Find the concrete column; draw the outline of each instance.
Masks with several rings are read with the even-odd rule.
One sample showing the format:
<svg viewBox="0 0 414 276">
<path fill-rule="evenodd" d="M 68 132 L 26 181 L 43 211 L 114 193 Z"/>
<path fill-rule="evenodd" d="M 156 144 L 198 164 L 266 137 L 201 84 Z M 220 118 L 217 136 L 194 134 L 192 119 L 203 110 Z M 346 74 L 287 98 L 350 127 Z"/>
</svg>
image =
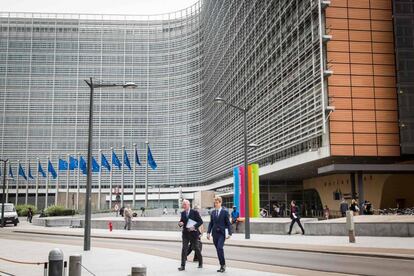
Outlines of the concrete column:
<svg viewBox="0 0 414 276">
<path fill-rule="evenodd" d="M 364 191 L 363 178 L 363 174 L 360 170 L 357 174 L 358 182 L 358 201 L 360 210 L 360 214 L 363 214 L 363 206 L 365 198 L 364 197 Z"/>
<path fill-rule="evenodd" d="M 351 191 L 351 197 L 352 199 L 356 199 L 356 188 L 355 177 L 355 173 L 351 173 L 350 175 Z"/>
<path fill-rule="evenodd" d="M 355 232 L 353 216 L 353 212 L 349 210 L 346 213 L 346 224 L 347 230 L 349 237 L 349 242 L 351 243 L 355 243 Z"/>
</svg>

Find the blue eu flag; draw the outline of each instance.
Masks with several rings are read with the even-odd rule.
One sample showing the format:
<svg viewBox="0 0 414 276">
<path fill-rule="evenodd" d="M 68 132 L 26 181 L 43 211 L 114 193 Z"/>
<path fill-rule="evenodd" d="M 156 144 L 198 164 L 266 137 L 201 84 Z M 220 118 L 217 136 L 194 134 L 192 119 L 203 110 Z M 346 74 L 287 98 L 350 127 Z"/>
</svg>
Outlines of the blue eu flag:
<svg viewBox="0 0 414 276">
<path fill-rule="evenodd" d="M 121 164 L 119 160 L 114 151 L 112 151 L 112 164 L 116 166 L 120 169 L 121 168 Z"/>
<path fill-rule="evenodd" d="M 111 169 L 110 165 L 103 153 L 101 153 L 101 166 L 107 168 L 109 172 Z"/>
<path fill-rule="evenodd" d="M 38 164 L 38 172 L 44 177 L 46 177 L 46 174 L 42 167 L 40 161 Z"/>
<path fill-rule="evenodd" d="M 147 157 L 148 163 L 153 170 L 155 170 L 157 167 L 157 165 L 154 159 L 153 158 L 149 145 L 148 146 L 148 155 Z"/>
<path fill-rule="evenodd" d="M 94 159 L 96 158 L 92 157 L 92 172 L 99 172 L 100 168 L 98 162 Z"/>
<path fill-rule="evenodd" d="M 55 179 L 57 178 L 57 174 L 50 160 L 48 162 L 48 172 L 50 172 L 54 180 Z"/>
<path fill-rule="evenodd" d="M 28 169 L 28 178 L 33 179 L 35 178 L 32 176 L 30 163 L 29 164 Z"/>
<path fill-rule="evenodd" d="M 141 165 L 139 158 L 138 153 L 138 152 L 139 151 L 135 150 L 135 158 L 136 162 L 140 167 Z"/>
<path fill-rule="evenodd" d="M 58 163 L 58 169 L 61 170 L 66 170 L 68 169 L 68 165 L 67 161 L 63 160 L 59 158 Z"/>
<path fill-rule="evenodd" d="M 82 171 L 82 173 L 86 175 L 87 173 L 87 165 L 83 157 L 81 156 L 80 158 L 79 167 Z"/>
<path fill-rule="evenodd" d="M 10 176 L 13 180 L 14 178 L 13 171 L 10 163 L 9 165 L 9 178 Z"/>
<path fill-rule="evenodd" d="M 130 170 L 131 170 L 131 166 L 130 163 L 127 153 L 127 152 L 124 148 L 124 163 L 129 169 Z"/>
<path fill-rule="evenodd" d="M 71 156 L 69 158 L 69 168 L 70 170 L 74 170 L 74 169 L 78 168 L 78 160 L 75 158 Z"/>
<path fill-rule="evenodd" d="M 27 177 L 26 176 L 23 168 L 21 164 L 19 162 L 19 176 L 22 176 L 27 182 Z"/>
</svg>

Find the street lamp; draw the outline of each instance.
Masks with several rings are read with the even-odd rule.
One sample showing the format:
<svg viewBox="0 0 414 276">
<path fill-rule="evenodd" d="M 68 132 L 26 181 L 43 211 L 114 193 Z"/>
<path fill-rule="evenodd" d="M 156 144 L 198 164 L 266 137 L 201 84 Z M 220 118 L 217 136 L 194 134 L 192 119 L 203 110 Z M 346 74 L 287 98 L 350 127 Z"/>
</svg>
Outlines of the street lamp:
<svg viewBox="0 0 414 276">
<path fill-rule="evenodd" d="M 245 235 L 245 239 L 250 239 L 250 228 L 249 205 L 249 200 L 248 177 L 248 149 L 249 147 L 253 148 L 257 148 L 258 146 L 259 145 L 253 143 L 249 144 L 248 145 L 247 136 L 247 113 L 249 109 L 248 107 L 244 108 L 242 108 L 233 104 L 229 103 L 222 98 L 220 97 L 216 97 L 213 102 L 219 104 L 224 104 L 240 111 L 243 113 L 244 125 L 244 168 L 245 178 L 244 176 L 245 182 Z"/>
<path fill-rule="evenodd" d="M 87 180 L 86 185 L 85 208 L 85 215 L 84 238 L 84 251 L 90 251 L 91 222 L 91 190 L 92 168 L 92 152 L 93 114 L 93 102 L 94 88 L 116 87 L 131 88 L 135 88 L 138 86 L 132 82 L 127 82 L 123 84 L 94 84 L 91 76 L 88 80 L 84 80 L 90 88 L 89 116 L 88 137 L 88 143 L 87 166 Z"/>
<path fill-rule="evenodd" d="M 8 159 L 5 160 L 1 159 L 0 160 L 0 161 L 4 163 L 3 168 L 3 178 L 2 197 L 1 208 L 2 206 L 1 213 L 1 227 L 4 227 L 5 225 L 4 215 L 5 201 L 5 193 L 6 179 L 6 175 L 7 165 Z"/>
</svg>

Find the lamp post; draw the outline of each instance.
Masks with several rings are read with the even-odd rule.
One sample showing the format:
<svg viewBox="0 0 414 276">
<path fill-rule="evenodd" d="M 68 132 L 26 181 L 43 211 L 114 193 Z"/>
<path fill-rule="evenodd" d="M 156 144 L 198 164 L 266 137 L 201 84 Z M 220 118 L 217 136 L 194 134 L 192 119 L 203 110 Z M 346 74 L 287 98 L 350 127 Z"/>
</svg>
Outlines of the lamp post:
<svg viewBox="0 0 414 276">
<path fill-rule="evenodd" d="M 250 228 L 249 205 L 249 199 L 248 178 L 248 147 L 253 147 L 251 148 L 257 147 L 257 145 L 253 143 L 249 145 L 247 139 L 247 113 L 249 109 L 248 107 L 244 108 L 242 108 L 233 104 L 229 103 L 222 98 L 221 97 L 217 97 L 214 99 L 214 103 L 223 104 L 227 105 L 240 111 L 243 113 L 244 127 L 244 172 L 245 186 L 244 184 L 245 190 L 245 239 L 250 239 Z"/>
<path fill-rule="evenodd" d="M 93 121 L 93 102 L 94 88 L 117 87 L 130 88 L 134 88 L 138 86 L 134 83 L 130 82 L 123 84 L 97 84 L 93 83 L 93 79 L 91 76 L 89 80 L 85 80 L 86 84 L 90 87 L 89 115 L 88 138 L 87 168 L 86 194 L 85 197 L 85 216 L 84 239 L 84 251 L 90 251 L 91 221 L 91 191 L 92 169 L 92 155 Z"/>
<path fill-rule="evenodd" d="M 7 165 L 8 159 L 5 160 L 1 159 L 0 159 L 0 161 L 4 163 L 3 166 L 3 178 L 2 193 L 2 197 L 1 208 L 2 206 L 1 213 L 1 227 L 5 227 L 4 214 L 5 194 L 6 178 L 6 176 Z"/>
</svg>

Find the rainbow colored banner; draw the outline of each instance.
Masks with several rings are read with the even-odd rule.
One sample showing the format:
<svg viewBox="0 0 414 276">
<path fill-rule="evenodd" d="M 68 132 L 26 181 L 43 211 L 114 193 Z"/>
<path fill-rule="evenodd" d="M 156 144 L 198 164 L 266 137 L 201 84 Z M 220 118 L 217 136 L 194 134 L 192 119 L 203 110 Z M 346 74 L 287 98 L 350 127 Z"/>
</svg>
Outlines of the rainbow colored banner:
<svg viewBox="0 0 414 276">
<path fill-rule="evenodd" d="M 260 198 L 259 175 L 259 164 L 251 164 L 248 168 L 248 184 L 247 182 L 249 193 L 249 202 L 246 204 L 249 204 L 249 217 L 260 217 Z M 241 217 L 245 217 L 245 180 L 245 173 L 244 166 L 242 166 L 233 168 L 234 186 L 234 198 L 233 203 L 238 209 Z"/>
</svg>

